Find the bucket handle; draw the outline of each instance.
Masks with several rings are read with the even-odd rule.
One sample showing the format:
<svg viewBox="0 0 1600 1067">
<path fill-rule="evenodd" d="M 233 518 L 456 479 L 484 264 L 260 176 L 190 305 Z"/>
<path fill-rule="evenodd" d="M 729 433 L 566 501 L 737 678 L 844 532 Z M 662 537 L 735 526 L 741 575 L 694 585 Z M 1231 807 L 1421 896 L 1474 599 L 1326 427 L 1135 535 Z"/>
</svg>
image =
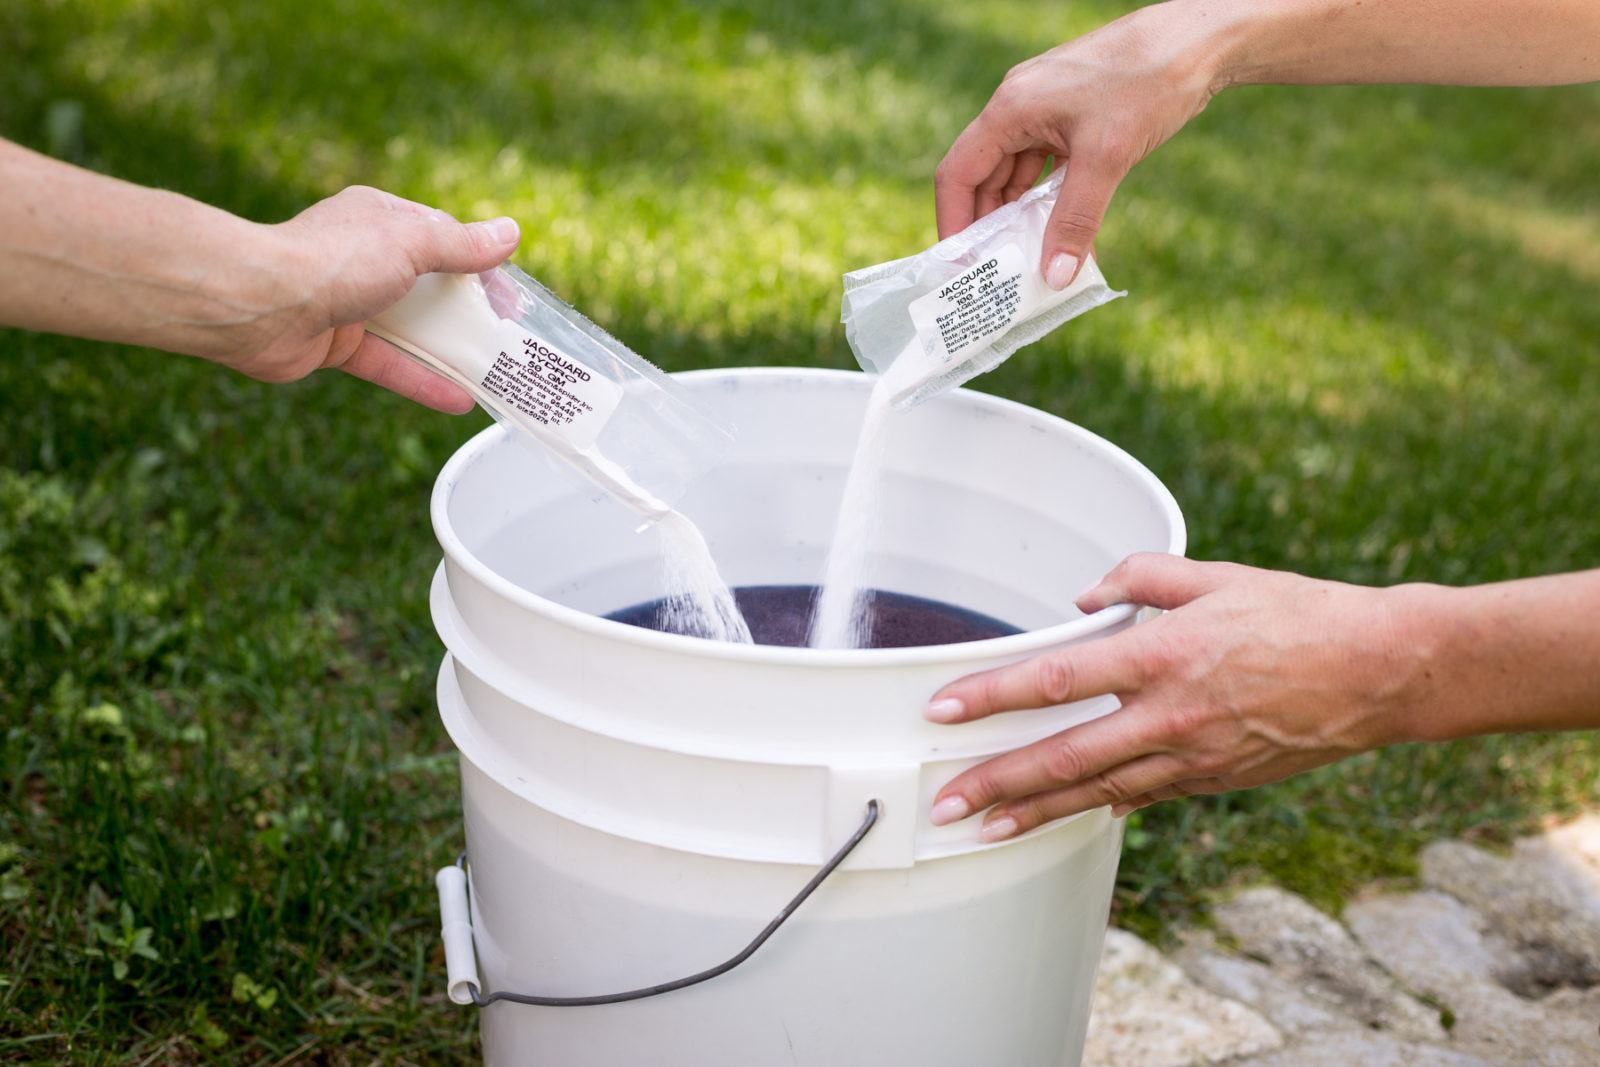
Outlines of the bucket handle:
<svg viewBox="0 0 1600 1067">
<path fill-rule="evenodd" d="M 749 959 L 853 851 L 879 819 L 880 801 L 874 798 L 868 802 L 865 816 L 858 829 L 744 949 L 721 964 L 677 980 L 619 993 L 572 997 L 552 997 L 502 991 L 483 994 L 479 990 L 465 867 L 465 852 L 458 858 L 456 864 L 438 871 L 435 879 L 440 898 L 441 934 L 444 942 L 450 999 L 457 1004 L 471 1003 L 481 1008 L 500 1000 L 538 1006 L 566 1007 L 611 1004 L 642 999 L 682 989 L 720 976 Z"/>
</svg>

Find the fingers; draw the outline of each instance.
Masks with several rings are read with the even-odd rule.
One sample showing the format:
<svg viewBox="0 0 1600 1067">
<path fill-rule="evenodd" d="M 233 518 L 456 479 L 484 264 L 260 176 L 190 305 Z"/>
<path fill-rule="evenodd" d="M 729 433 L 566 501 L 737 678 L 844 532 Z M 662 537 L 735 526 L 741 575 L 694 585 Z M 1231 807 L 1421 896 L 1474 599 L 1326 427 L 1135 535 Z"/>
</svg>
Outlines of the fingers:
<svg viewBox="0 0 1600 1067">
<path fill-rule="evenodd" d="M 475 401 L 463 388 L 406 357 L 388 343 L 370 334 L 363 333 L 351 354 L 335 365 L 341 370 L 435 410 L 451 414 L 464 414 L 473 408 Z"/>
<path fill-rule="evenodd" d="M 1133 554 L 1123 560 L 1094 587 L 1077 599 L 1076 605 L 1088 614 L 1114 604 L 1131 603 L 1171 610 L 1215 590 L 1244 568 L 1232 564 L 1197 561 L 1174 555 L 1148 552 Z"/>
<path fill-rule="evenodd" d="M 1067 158 L 1062 186 L 1043 235 L 1040 269 L 1051 287 L 1060 290 L 1069 285 L 1090 253 L 1112 198 L 1127 169 L 1104 165 L 1099 156 L 1081 153 Z"/>
<path fill-rule="evenodd" d="M 520 230 L 515 220 L 505 217 L 466 224 L 459 223 L 441 213 L 426 216 L 425 225 L 419 228 L 417 244 L 409 250 L 417 275 L 434 272 L 459 273 L 481 273 L 503 263 L 516 248 L 520 240 Z"/>
<path fill-rule="evenodd" d="M 1184 752 L 1162 750 L 1162 741 L 1125 710 L 990 760 L 957 776 L 939 792 L 929 818 L 937 825 L 944 825 L 989 808 L 979 833 L 980 841 L 997 841 L 1026 832 L 1051 821 L 1109 805 L 1116 817 L 1161 800 L 1226 791 L 1239 785 L 1200 772 Z"/>
<path fill-rule="evenodd" d="M 937 691 L 924 711 L 925 718 L 938 723 L 966 722 L 1004 711 L 1051 706 L 1102 695 L 1136 693 L 1144 684 L 1148 671 L 1160 660 L 1148 646 L 1150 630 L 1139 627 L 1114 636 L 1091 641 L 1000 668 L 963 677 Z M 1076 600 L 1078 608 L 1089 614 L 1115 604 L 1131 603 L 1171 610 L 1255 572 L 1250 568 L 1234 564 L 1196 561 L 1161 553 L 1137 553 L 1120 562 L 1101 582 Z"/>
<path fill-rule="evenodd" d="M 1094 640 L 996 669 L 966 676 L 938 690 L 923 713 L 931 722 L 950 723 L 970 721 L 1004 711 L 1053 706 L 1106 694 L 1137 691 L 1142 680 L 1143 669 L 1133 651 L 1138 632 L 1137 628 L 1109 638 Z"/>
<path fill-rule="evenodd" d="M 984 119 L 981 114 L 960 135 L 935 170 L 935 211 L 938 235 L 941 240 L 966 228 L 981 215 L 977 208 L 979 186 L 1000 174 L 1002 186 L 1014 169 L 1013 161 L 1001 145 L 992 140 L 983 126 Z"/>
<path fill-rule="evenodd" d="M 520 241 L 519 225 L 509 216 L 463 224 L 442 210 L 369 187 L 352 186 L 304 211 L 292 221 L 330 241 L 357 240 L 384 253 L 396 251 L 408 258 L 416 275 L 433 272 L 476 273 L 491 269 L 506 260 Z"/>
<path fill-rule="evenodd" d="M 974 208 L 975 216 L 980 218 L 999 208 L 1005 201 L 1005 192 L 1012 182 L 1017 160 L 1015 156 L 1008 155 L 1002 161 L 974 190 Z"/>
<path fill-rule="evenodd" d="M 1119 712 L 977 765 L 953 779 L 939 793 L 929 818 L 941 826 L 991 807 L 980 836 L 989 841 L 1021 833 L 1055 819 L 1141 797 L 1153 798 L 1163 789 L 1194 774 L 1180 755 L 1154 750 L 1155 739 L 1143 737 L 1139 717 Z"/>
<path fill-rule="evenodd" d="M 1223 788 L 1219 783 L 1196 780 L 1192 760 L 1170 750 L 1170 725 L 1129 703 L 1164 667 L 1162 626 L 1156 622 L 998 669 L 963 677 L 935 694 L 924 715 L 935 722 L 963 722 L 1008 710 L 1064 703 L 1110 693 L 1120 696 L 1123 709 L 1029 746 L 991 759 L 955 778 L 940 791 L 931 816 L 936 825 L 952 822 L 994 805 L 979 835 L 983 841 L 1000 840 L 1055 819 L 1106 805 L 1126 805 L 1119 815 L 1160 799 Z M 1194 561 L 1162 553 L 1138 553 L 1125 559 L 1076 603 L 1086 612 L 1123 602 L 1175 609 L 1251 572 L 1250 568 Z"/>
<path fill-rule="evenodd" d="M 1165 800 L 1227 792 L 1232 787 L 1217 778 L 1194 778 L 1172 782 L 1168 784 L 1110 805 L 1112 816 L 1119 818 L 1137 810 Z"/>
<path fill-rule="evenodd" d="M 1252 568 L 1230 563 L 1198 561 L 1163 553 L 1135 553 L 1122 561 L 1093 588 L 1076 599 L 1075 605 L 1088 615 L 1114 604 L 1131 603 L 1168 610 L 1182 606 L 1252 572 Z"/>
<path fill-rule="evenodd" d="M 1018 153 L 1014 160 L 1011 178 L 1003 190 L 1002 196 L 1003 202 L 1010 203 L 1016 201 L 1036 184 L 1044 173 L 1051 157 L 1047 152 L 1040 150 L 1029 150 Z"/>
</svg>

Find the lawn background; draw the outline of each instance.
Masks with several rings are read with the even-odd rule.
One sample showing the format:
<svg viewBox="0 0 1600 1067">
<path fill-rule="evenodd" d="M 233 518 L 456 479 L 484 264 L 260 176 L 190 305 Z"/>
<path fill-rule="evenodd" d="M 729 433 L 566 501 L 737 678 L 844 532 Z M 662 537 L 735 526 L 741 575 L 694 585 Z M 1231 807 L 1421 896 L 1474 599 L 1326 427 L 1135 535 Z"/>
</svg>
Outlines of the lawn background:
<svg viewBox="0 0 1600 1067">
<path fill-rule="evenodd" d="M 122 347 L 0 330 L 0 1063 L 472 1063 L 473 1013 L 445 1003 L 429 873 L 461 848 L 454 757 L 431 704 L 439 647 L 426 616 L 425 589 L 437 557 L 425 506 L 434 473 L 486 419 L 441 417 L 338 374 L 271 388 L 196 361 Z M 0 7 L 0 135 L 127 179 L 178 190 L 261 221 L 278 221 L 349 183 L 373 184 L 471 218 L 510 213 L 524 226 L 516 261 L 668 370 L 758 364 L 854 366 L 837 322 L 840 272 L 918 250 L 932 241 L 932 168 L 1010 65 L 1125 11 L 1127 4 L 609 0 L 454 4 L 360 0 L 219 5 L 171 0 L 12 0 Z M 1108 277 L 1133 294 L 1025 350 L 974 386 L 1062 414 L 1130 449 L 1175 491 L 1190 523 L 1191 553 L 1360 582 L 1480 582 L 1600 564 L 1600 87 L 1546 89 L 1264 88 L 1229 91 L 1125 181 L 1096 247 Z M 1228 887 L 1271 878 L 1329 908 L 1369 879 L 1410 879 L 1421 843 L 1457 833 L 1490 843 L 1595 802 L 1600 747 L 1574 734 L 1389 750 L 1245 794 L 1157 806 L 1131 819 L 1115 918 L 1153 938 Z"/>
</svg>

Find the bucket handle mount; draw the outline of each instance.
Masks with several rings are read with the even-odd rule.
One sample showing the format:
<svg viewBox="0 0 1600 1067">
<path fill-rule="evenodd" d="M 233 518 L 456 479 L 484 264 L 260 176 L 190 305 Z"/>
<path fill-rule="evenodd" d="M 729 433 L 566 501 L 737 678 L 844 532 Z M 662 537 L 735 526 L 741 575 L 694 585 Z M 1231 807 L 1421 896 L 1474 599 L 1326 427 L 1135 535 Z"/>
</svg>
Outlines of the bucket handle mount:
<svg viewBox="0 0 1600 1067">
<path fill-rule="evenodd" d="M 860 844 L 879 818 L 880 802 L 876 799 L 869 800 L 864 819 L 852 836 L 834 854 L 741 952 L 716 966 L 670 982 L 617 993 L 570 997 L 551 997 L 504 991 L 481 993 L 478 982 L 465 867 L 465 852 L 454 865 L 438 870 L 435 881 L 439 893 L 442 934 L 446 958 L 449 998 L 456 1003 L 485 1007 L 499 1000 L 538 1006 L 567 1007 L 613 1004 L 651 997 L 692 986 L 724 974 L 749 959 Z"/>
</svg>

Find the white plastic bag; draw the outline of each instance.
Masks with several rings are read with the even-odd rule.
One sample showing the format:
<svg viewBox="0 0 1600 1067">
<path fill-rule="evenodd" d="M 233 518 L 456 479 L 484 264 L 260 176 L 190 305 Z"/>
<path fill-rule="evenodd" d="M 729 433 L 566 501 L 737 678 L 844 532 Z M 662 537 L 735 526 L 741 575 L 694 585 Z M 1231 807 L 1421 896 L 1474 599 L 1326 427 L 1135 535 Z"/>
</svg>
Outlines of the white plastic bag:
<svg viewBox="0 0 1600 1067">
<path fill-rule="evenodd" d="M 863 369 L 883 376 L 898 408 L 910 407 L 993 368 L 1019 348 L 1042 337 L 1062 323 L 1126 294 L 1110 289 L 1093 258 L 1088 256 L 1073 283 L 1061 291 L 1052 290 L 1039 272 L 1044 229 L 1062 184 L 1062 171 L 963 230 L 916 255 L 844 274 L 843 320 L 849 344 Z"/>
<path fill-rule="evenodd" d="M 730 433 L 703 414 L 668 377 L 514 266 L 506 265 L 480 275 L 430 274 L 418 279 L 409 295 L 367 323 L 367 328 L 425 366 L 460 384 L 495 418 L 647 518 L 661 517 L 691 479 L 708 467 L 731 441 Z"/>
</svg>

